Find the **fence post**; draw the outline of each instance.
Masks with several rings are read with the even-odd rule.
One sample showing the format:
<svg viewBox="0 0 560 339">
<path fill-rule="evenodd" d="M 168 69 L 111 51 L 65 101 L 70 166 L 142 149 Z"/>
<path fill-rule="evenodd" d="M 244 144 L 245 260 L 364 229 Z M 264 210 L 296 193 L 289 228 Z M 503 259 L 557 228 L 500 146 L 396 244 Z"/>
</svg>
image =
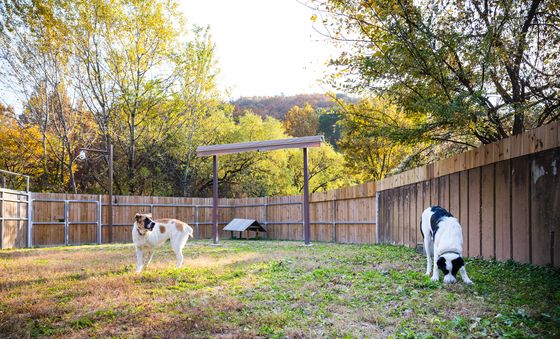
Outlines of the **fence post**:
<svg viewBox="0 0 560 339">
<path fill-rule="evenodd" d="M 1 196 L 0 197 L 0 202 L 1 206 L 0 209 L 1 213 L 0 220 L 0 249 L 2 249 L 4 248 L 3 244 L 4 238 L 4 227 L 5 225 L 4 220 L 5 216 L 4 199 L 5 198 L 4 191 L 0 191 Z"/>
<path fill-rule="evenodd" d="M 32 193 L 28 189 L 27 194 L 28 210 L 27 215 L 28 219 L 27 224 L 27 234 L 28 236 L 27 241 L 27 245 L 29 248 L 33 247 L 33 243 L 32 239 L 33 233 L 33 219 L 32 215 L 33 211 L 33 202 Z"/>
<path fill-rule="evenodd" d="M 97 211 L 97 242 L 98 244 L 102 244 L 102 237 L 101 239 L 102 233 L 102 196 L 98 194 Z"/>
<path fill-rule="evenodd" d="M 64 200 L 64 245 L 68 245 L 68 209 L 69 205 L 68 200 Z"/>
<path fill-rule="evenodd" d="M 21 199 L 22 195 L 18 194 L 15 196 L 17 197 L 16 210 L 16 219 L 17 217 L 16 224 L 16 238 L 14 243 L 14 247 L 18 247 L 17 240 L 17 235 L 19 232 L 21 224 Z"/>
</svg>

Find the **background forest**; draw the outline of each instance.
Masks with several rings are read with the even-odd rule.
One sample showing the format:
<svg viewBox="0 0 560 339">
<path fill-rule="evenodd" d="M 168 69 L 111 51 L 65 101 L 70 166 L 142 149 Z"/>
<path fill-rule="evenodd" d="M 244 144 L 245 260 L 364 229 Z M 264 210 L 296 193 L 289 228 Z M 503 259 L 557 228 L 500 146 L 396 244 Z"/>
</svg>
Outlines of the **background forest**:
<svg viewBox="0 0 560 339">
<path fill-rule="evenodd" d="M 188 25 L 188 13 L 180 14 L 174 1 L 154 0 L 113 0 L 93 1 L 71 0 L 4 0 L 0 2 L 0 85 L 21 102 L 21 108 L 10 107 L 0 96 L 0 168 L 32 176 L 32 191 L 95 193 L 107 192 L 107 158 L 90 152 L 84 160 L 79 159 L 80 148 L 106 149 L 112 143 L 115 150 L 115 194 L 181 196 L 209 196 L 212 183 L 211 159 L 195 157 L 197 146 L 323 134 L 328 143 L 320 148 L 310 150 L 310 190 L 315 192 L 372 180 L 536 127 L 560 118 L 560 5 L 556 2 L 535 1 L 311 1 L 306 4 L 316 10 L 309 23 L 335 43 L 344 44 L 346 52 L 331 62 L 325 81 L 344 94 L 305 94 L 294 96 L 254 97 L 228 101 L 217 85 L 218 68 L 210 29 Z M 260 153 L 245 153 L 220 157 L 220 196 L 228 197 L 289 195 L 302 192 L 301 149 Z"/>
</svg>

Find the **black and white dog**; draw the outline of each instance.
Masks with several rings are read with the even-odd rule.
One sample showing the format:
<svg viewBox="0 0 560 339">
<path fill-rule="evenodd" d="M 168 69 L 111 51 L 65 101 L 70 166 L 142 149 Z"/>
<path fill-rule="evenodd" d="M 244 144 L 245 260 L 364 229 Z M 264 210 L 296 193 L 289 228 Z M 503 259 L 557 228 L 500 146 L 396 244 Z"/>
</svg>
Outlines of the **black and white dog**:
<svg viewBox="0 0 560 339">
<path fill-rule="evenodd" d="M 430 275 L 431 271 L 431 255 L 433 255 L 434 264 L 433 269 L 432 281 L 439 281 L 439 273 L 438 268 L 442 270 L 444 274 L 443 282 L 447 284 L 452 284 L 456 282 L 456 274 L 460 271 L 463 282 L 467 284 L 473 284 L 467 274 L 462 254 L 463 239 L 461 226 L 456 218 L 451 215 L 448 211 L 439 206 L 432 206 L 423 211 L 420 227 L 424 241 L 424 246 L 427 257 L 427 266 L 426 275 Z"/>
</svg>

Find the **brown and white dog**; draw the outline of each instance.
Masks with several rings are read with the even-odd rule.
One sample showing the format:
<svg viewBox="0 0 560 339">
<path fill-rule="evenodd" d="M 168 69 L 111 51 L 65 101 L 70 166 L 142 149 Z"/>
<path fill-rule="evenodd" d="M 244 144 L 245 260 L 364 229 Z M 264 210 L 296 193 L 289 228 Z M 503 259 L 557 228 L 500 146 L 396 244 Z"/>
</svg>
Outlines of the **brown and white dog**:
<svg viewBox="0 0 560 339">
<path fill-rule="evenodd" d="M 153 256 L 155 248 L 160 247 L 168 238 L 177 258 L 177 269 L 181 266 L 183 259 L 182 251 L 189 237 L 193 238 L 193 229 L 187 224 L 181 221 L 174 219 L 160 219 L 152 220 L 152 213 L 146 214 L 136 213 L 132 231 L 132 238 L 136 249 L 137 259 L 137 273 L 141 272 L 144 266 L 144 261 L 143 254 L 146 253 L 147 257 L 145 264 L 147 266 L 150 262 Z"/>
</svg>

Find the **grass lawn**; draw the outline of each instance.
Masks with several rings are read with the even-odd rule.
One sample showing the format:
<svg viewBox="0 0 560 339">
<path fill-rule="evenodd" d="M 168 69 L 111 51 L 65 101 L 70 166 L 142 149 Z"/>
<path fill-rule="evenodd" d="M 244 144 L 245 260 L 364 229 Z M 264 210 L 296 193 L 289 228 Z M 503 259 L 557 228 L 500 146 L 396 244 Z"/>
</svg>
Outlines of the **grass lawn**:
<svg viewBox="0 0 560 339">
<path fill-rule="evenodd" d="M 310 247 L 301 246 L 301 242 L 257 241 L 222 241 L 223 246 L 213 247 L 206 241 L 190 241 L 184 250 L 185 261 L 181 269 L 174 269 L 174 256 L 168 245 L 160 249 L 145 272 L 135 274 L 135 254 L 131 244 L 0 251 L 0 337 L 89 337 L 93 336 L 144 337 L 427 337 L 503 336 L 524 337 L 560 337 L 560 270 L 474 259 L 467 259 L 467 270 L 475 286 L 460 284 L 449 286 L 431 282 L 424 274 L 425 258 L 409 248 L 385 245 L 341 245 L 317 243 Z"/>
</svg>

